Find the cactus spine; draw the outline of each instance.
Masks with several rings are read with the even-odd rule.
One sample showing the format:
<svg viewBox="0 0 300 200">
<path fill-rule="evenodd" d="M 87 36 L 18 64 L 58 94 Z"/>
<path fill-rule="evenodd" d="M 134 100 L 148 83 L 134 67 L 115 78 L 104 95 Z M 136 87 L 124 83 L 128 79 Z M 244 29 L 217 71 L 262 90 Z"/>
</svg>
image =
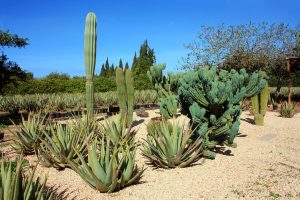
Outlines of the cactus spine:
<svg viewBox="0 0 300 200">
<path fill-rule="evenodd" d="M 125 77 L 124 78 L 124 73 L 122 68 L 118 68 L 116 71 L 116 81 L 118 97 L 118 101 L 120 109 L 120 116 L 121 120 L 125 120 L 126 121 L 126 125 L 128 128 L 131 124 L 133 120 L 133 116 L 134 98 L 134 89 L 133 82 L 132 73 L 130 69 L 126 69 L 125 73 Z"/>
<path fill-rule="evenodd" d="M 262 91 L 258 94 L 257 95 L 252 97 L 251 100 L 254 117 L 255 124 L 258 125 L 264 125 L 264 117 L 266 113 L 268 100 L 269 98 L 269 88 L 267 83 L 266 85 Z"/>
<path fill-rule="evenodd" d="M 96 17 L 94 13 L 91 12 L 87 14 L 85 27 L 84 38 L 84 58 L 86 74 L 86 95 L 87 117 L 89 121 L 93 118 L 94 96 L 93 79 L 95 67 L 96 59 L 96 52 L 97 32 L 96 33 L 97 22 Z"/>
</svg>

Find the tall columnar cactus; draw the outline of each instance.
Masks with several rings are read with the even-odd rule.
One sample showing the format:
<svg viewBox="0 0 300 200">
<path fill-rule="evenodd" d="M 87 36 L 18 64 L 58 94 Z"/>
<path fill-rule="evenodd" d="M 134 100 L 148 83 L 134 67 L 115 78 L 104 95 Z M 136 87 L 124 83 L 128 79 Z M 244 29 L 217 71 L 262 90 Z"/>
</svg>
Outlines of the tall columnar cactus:
<svg viewBox="0 0 300 200">
<path fill-rule="evenodd" d="M 132 73 L 130 69 L 126 69 L 125 73 L 125 77 L 124 78 L 124 73 L 122 68 L 118 68 L 116 71 L 116 83 L 117 87 L 118 101 L 120 109 L 120 116 L 121 120 L 125 120 L 126 121 L 126 125 L 128 128 L 131 124 L 133 120 L 134 99 L 134 89 Z"/>
<path fill-rule="evenodd" d="M 251 98 L 252 107 L 254 116 L 254 120 L 256 125 L 264 125 L 264 117 L 266 113 L 268 100 L 269 98 L 269 88 L 267 83 L 266 85 L 262 91 L 258 94 L 252 97 Z"/>
<path fill-rule="evenodd" d="M 234 147 L 237 145 L 233 142 L 238 132 L 240 123 L 239 118 L 242 111 L 240 103 L 246 96 L 251 97 L 257 94 L 265 87 L 266 81 L 263 74 L 260 72 L 256 72 L 249 76 L 243 68 L 240 72 L 233 70 L 229 72 L 224 70 L 220 70 L 215 67 L 205 67 L 196 72 L 190 72 L 185 74 L 180 80 L 180 86 L 178 92 L 178 96 L 181 107 L 181 113 L 186 115 L 191 119 L 190 123 L 194 126 L 204 141 L 205 147 L 204 155 L 209 158 L 215 158 L 215 145 L 226 145 Z"/>
<path fill-rule="evenodd" d="M 94 95 L 93 80 L 96 61 L 96 54 L 97 32 L 96 33 L 97 22 L 96 17 L 94 13 L 91 12 L 87 14 L 85 27 L 84 38 L 84 58 L 86 73 L 86 96 L 87 114 L 88 120 L 91 120 L 93 117 L 94 99 Z"/>
<path fill-rule="evenodd" d="M 170 118 L 175 116 L 177 112 L 178 102 L 176 97 L 179 84 L 180 73 L 175 74 L 171 73 L 168 73 L 168 77 L 163 75 L 163 71 L 167 65 L 163 64 L 156 64 L 152 66 L 151 66 L 149 72 L 148 70 L 147 74 L 151 82 L 154 86 L 159 96 L 160 100 L 160 109 L 161 115 L 165 118 Z"/>
</svg>

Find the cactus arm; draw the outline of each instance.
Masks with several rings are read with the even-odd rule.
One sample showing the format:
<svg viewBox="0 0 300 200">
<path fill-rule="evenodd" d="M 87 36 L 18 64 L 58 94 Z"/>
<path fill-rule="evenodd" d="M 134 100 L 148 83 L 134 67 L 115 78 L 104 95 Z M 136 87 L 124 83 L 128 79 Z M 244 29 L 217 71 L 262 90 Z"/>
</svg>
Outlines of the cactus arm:
<svg viewBox="0 0 300 200">
<path fill-rule="evenodd" d="M 95 14 L 90 12 L 87 16 L 86 19 L 85 29 L 84 36 L 84 58 L 86 74 L 86 92 L 87 116 L 89 120 L 93 118 L 94 96 L 94 92 L 93 79 L 96 61 L 96 52 L 97 34 L 96 30 L 97 26 L 97 22 Z"/>
<path fill-rule="evenodd" d="M 134 100 L 134 85 L 133 81 L 132 72 L 130 69 L 126 69 L 125 74 L 126 89 L 127 95 L 127 127 L 130 127 L 132 123 L 133 119 Z"/>
</svg>

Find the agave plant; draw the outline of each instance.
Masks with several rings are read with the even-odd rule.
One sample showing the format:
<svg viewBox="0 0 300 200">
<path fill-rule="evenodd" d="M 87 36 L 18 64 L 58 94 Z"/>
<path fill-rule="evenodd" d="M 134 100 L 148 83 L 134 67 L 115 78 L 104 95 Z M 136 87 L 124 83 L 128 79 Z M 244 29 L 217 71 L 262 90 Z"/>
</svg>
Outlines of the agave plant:
<svg viewBox="0 0 300 200">
<path fill-rule="evenodd" d="M 158 167 L 167 168 L 186 167 L 200 159 L 202 155 L 203 149 L 202 139 L 198 138 L 192 140 L 191 138 L 194 134 L 192 129 L 186 129 L 178 124 L 177 120 L 172 122 L 171 126 L 165 121 L 159 122 L 159 128 L 148 128 L 148 134 L 144 144 L 143 145 L 142 154 L 154 165 Z"/>
<path fill-rule="evenodd" d="M 134 137 L 136 133 L 136 131 L 134 130 L 132 130 L 132 126 L 126 129 L 126 120 L 121 120 L 121 118 L 116 119 L 118 120 L 106 120 L 104 123 L 102 135 L 103 134 L 102 138 L 104 135 L 108 135 L 110 139 L 110 140 L 115 146 L 119 145 L 121 146 L 132 145 L 134 142 Z"/>
<path fill-rule="evenodd" d="M 12 146 L 19 152 L 21 152 L 26 155 L 33 154 L 35 149 L 35 147 L 39 142 L 39 136 L 41 135 L 42 129 L 45 119 L 46 118 L 39 114 L 35 115 L 30 114 L 29 113 L 28 118 L 27 122 L 22 115 L 22 122 L 19 129 L 15 131 L 12 131 L 12 133 L 15 137 L 16 139 L 16 143 Z M 17 126 L 13 121 L 12 123 L 16 126 Z"/>
<path fill-rule="evenodd" d="M 86 135 L 85 131 L 82 129 L 77 129 L 71 124 L 57 124 L 50 127 L 49 132 L 45 131 L 43 133 L 43 137 L 41 137 L 41 141 L 39 145 L 36 149 L 37 154 L 38 158 L 44 166 L 49 167 L 53 167 L 59 169 L 63 169 L 69 166 L 67 160 L 75 160 L 78 158 L 75 151 L 82 153 L 87 152 L 87 146 L 93 134 Z"/>
<path fill-rule="evenodd" d="M 4 160 L 0 161 L 1 163 L 1 167 L 0 172 L 1 176 L 0 187 L 0 199 L 7 200 L 20 200 L 18 199 L 27 200 L 47 200 L 60 199 L 53 191 L 52 192 L 46 188 L 46 183 L 47 179 L 45 178 L 43 182 L 40 182 L 40 179 L 38 178 L 34 181 L 34 177 L 36 166 L 29 175 L 29 177 L 24 175 L 22 171 L 22 167 L 24 162 L 23 158 L 20 158 L 17 162 L 16 167 L 12 167 L 14 166 L 13 162 L 9 162 Z"/>
<path fill-rule="evenodd" d="M 296 114 L 295 105 L 294 103 L 290 103 L 287 102 L 283 103 L 280 109 L 280 111 L 279 111 L 281 116 L 287 118 L 291 118 Z"/>
<path fill-rule="evenodd" d="M 145 169 L 138 169 L 135 163 L 135 152 L 128 149 L 112 147 L 109 138 L 105 138 L 103 137 L 101 141 L 95 140 L 93 144 L 88 151 L 88 161 L 86 162 L 85 156 L 78 152 L 77 153 L 80 160 L 81 164 L 75 162 L 70 160 L 69 161 L 71 168 L 82 177 L 82 179 L 86 182 L 93 188 L 101 192 L 106 192 L 110 193 L 130 185 L 139 180 L 144 170 Z"/>
</svg>

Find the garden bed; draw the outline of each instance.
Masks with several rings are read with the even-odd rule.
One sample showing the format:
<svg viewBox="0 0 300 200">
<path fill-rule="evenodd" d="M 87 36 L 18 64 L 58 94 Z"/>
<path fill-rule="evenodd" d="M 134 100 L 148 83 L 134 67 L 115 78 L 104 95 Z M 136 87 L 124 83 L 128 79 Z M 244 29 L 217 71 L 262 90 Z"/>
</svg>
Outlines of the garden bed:
<svg viewBox="0 0 300 200">
<path fill-rule="evenodd" d="M 240 133 L 236 139 L 238 146 L 237 148 L 219 147 L 216 159 L 214 160 L 201 159 L 193 166 L 185 168 L 168 170 L 152 168 L 141 155 L 141 151 L 137 151 L 137 163 L 139 167 L 143 166 L 147 168 L 144 173 L 140 183 L 111 194 L 104 194 L 92 189 L 73 171 L 69 169 L 62 171 L 58 171 L 53 168 L 45 168 L 39 165 L 37 171 L 39 175 L 48 175 L 48 180 L 47 185 L 59 187 L 60 192 L 65 190 L 69 195 L 67 199 L 180 199 L 235 199 L 239 198 L 254 199 L 268 199 L 277 197 L 299 199 L 300 195 L 299 189 L 300 185 L 300 165 L 299 146 L 300 136 L 299 132 L 300 128 L 300 113 L 290 119 L 279 117 L 279 114 L 275 112 L 267 112 L 264 126 L 256 126 L 252 124 L 254 118 L 247 112 L 243 112 L 241 119 Z M 140 118 L 134 115 L 134 119 L 139 122 L 135 127 L 138 131 L 136 137 L 139 141 L 146 137 L 146 124 L 151 118 L 159 116 L 159 110 L 150 110 L 148 118 Z M 36 156 L 27 156 L 32 164 L 37 162 Z M 188 119 L 183 116 L 178 117 L 183 123 L 187 123 Z"/>
</svg>

